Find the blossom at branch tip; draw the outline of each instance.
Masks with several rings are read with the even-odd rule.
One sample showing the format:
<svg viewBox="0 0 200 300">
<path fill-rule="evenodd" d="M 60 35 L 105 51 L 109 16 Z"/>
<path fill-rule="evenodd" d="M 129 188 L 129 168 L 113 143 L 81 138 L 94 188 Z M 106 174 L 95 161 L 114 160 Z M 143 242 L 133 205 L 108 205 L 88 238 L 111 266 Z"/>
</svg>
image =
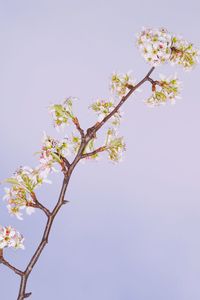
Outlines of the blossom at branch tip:
<svg viewBox="0 0 200 300">
<path fill-rule="evenodd" d="M 95 112 L 97 113 L 98 117 L 98 122 L 101 122 L 104 118 L 110 114 L 115 107 L 115 103 L 114 99 L 110 98 L 112 99 L 106 100 L 108 99 L 97 99 L 97 101 L 91 104 L 89 107 L 90 108 Z M 112 125 L 117 126 L 121 125 L 120 124 L 121 115 L 119 111 L 118 111 L 111 117 L 111 121 Z"/>
<path fill-rule="evenodd" d="M 118 134 L 116 130 L 112 128 L 109 128 L 107 132 L 106 140 L 105 145 L 107 153 L 108 151 L 109 158 L 111 161 L 116 162 L 120 162 L 122 159 L 122 154 L 126 149 L 125 143 L 123 137 L 118 137 Z"/>
<path fill-rule="evenodd" d="M 166 29 L 162 28 L 160 29 L 144 28 L 137 36 L 137 45 L 142 55 L 147 62 L 154 66 L 156 66 L 162 63 L 169 61 L 171 55 L 171 51 L 172 39 L 171 35 Z"/>
<path fill-rule="evenodd" d="M 49 111 L 53 118 L 54 126 L 58 131 L 60 128 L 64 128 L 67 125 L 69 125 L 69 120 L 75 118 L 73 111 L 73 100 L 77 99 L 73 97 L 70 97 L 66 99 L 60 104 L 53 104 L 49 107 Z"/>
<path fill-rule="evenodd" d="M 182 38 L 177 36 L 173 36 L 172 39 L 172 44 L 171 48 L 172 50 L 171 54 L 170 61 L 172 64 L 177 64 L 182 66 L 185 70 L 189 70 L 199 62 L 199 58 L 200 52 L 193 44 Z"/>
<path fill-rule="evenodd" d="M 154 66 L 157 66 L 164 63 L 168 62 L 172 64 L 177 64 L 182 66 L 186 70 L 190 69 L 194 66 L 199 62 L 199 57 L 200 53 L 198 49 L 191 43 L 187 41 L 181 37 L 179 37 L 172 33 L 168 32 L 168 30 L 164 28 L 157 29 L 151 28 L 144 28 L 137 36 L 137 45 L 142 55 L 147 62 Z"/>
<path fill-rule="evenodd" d="M 6 179 L 6 182 L 11 184 L 11 188 L 5 188 L 5 196 L 2 198 L 8 202 L 7 208 L 10 214 L 15 215 L 18 219 L 22 220 L 22 210 L 26 209 L 25 210 L 28 215 L 32 214 L 35 210 L 34 205 L 35 207 L 34 190 L 45 182 L 49 182 L 44 176 L 41 171 L 40 166 L 33 169 L 29 167 L 20 167 L 14 174 L 11 178 Z"/>
<path fill-rule="evenodd" d="M 15 229 L 10 226 L 4 227 L 0 225 L 0 249 L 2 249 L 8 247 L 12 247 L 16 249 L 24 249 L 24 237 Z"/>
<path fill-rule="evenodd" d="M 135 83 L 135 81 L 132 77 L 131 72 L 129 72 L 125 74 L 117 73 L 113 73 L 111 77 L 110 88 L 112 93 L 119 97 L 122 97 L 127 94 L 131 87 L 134 87 Z"/>
<path fill-rule="evenodd" d="M 147 104 L 151 106 L 156 106 L 162 104 L 164 104 L 168 101 L 174 104 L 176 99 L 180 99 L 180 86 L 181 84 L 176 75 L 172 76 L 167 78 L 162 75 L 160 75 L 160 80 L 155 83 L 157 84 L 152 86 L 153 92 L 151 96 L 145 101 L 146 103 Z"/>
</svg>

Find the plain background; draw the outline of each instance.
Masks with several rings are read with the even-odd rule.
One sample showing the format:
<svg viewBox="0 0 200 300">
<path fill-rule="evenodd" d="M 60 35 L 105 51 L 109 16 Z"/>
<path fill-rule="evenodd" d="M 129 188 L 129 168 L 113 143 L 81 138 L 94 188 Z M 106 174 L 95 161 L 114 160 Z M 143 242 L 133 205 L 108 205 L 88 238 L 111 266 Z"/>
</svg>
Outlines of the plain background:
<svg viewBox="0 0 200 300">
<path fill-rule="evenodd" d="M 55 222 L 48 245 L 31 275 L 27 291 L 33 291 L 32 299 L 109 300 L 200 300 L 200 294 L 200 160 L 200 139 L 199 66 L 193 72 L 184 72 L 180 67 L 162 66 L 155 71 L 153 76 L 155 80 L 160 72 L 169 75 L 177 72 L 183 84 L 182 97 L 175 106 L 169 105 L 151 109 L 142 102 L 150 92 L 150 86 L 143 87 L 144 92 L 133 96 L 124 107 L 124 119 L 120 131 L 125 138 L 127 147 L 123 162 L 118 165 L 111 164 L 104 155 L 100 162 L 80 164 L 73 174 L 67 197 L 70 203 L 63 208 Z M 142 26 L 164 27 L 183 36 L 197 45 L 200 45 L 199 1 L 116 1 L 104 1 L 20 0 L 16 1 L 0 0 L 0 29 L 1 33 L 0 62 L 0 119 L 1 155 L 0 181 L 9 176 L 21 165 L 37 166 L 37 156 L 31 155 L 40 149 L 43 129 L 56 137 L 47 109 L 49 103 L 60 102 L 64 97 L 75 96 L 79 98 L 76 107 L 77 114 L 85 128 L 93 123 L 95 119 L 92 112 L 87 111 L 89 104 L 98 97 L 109 97 L 109 75 L 114 71 L 125 72 L 131 70 L 138 81 L 147 73 L 149 67 L 140 55 L 135 45 L 135 34 L 140 31 Z M 25 267 L 40 239 L 46 218 L 39 212 L 30 217 L 26 216 L 23 222 L 9 216 L 5 207 L 5 202 L 1 201 L 0 210 L 1 224 L 14 226 L 25 235 L 26 251 L 6 250 L 6 258 L 21 269 Z M 5 267 L 1 265 L 0 276 L 0 298 L 4 300 L 16 299 L 20 279 Z M 61 178 L 56 174 L 53 186 L 45 185 L 38 193 L 41 201 L 50 207 L 54 205 L 60 189 Z M 4 194 L 2 184 L 0 194 Z M 68 127 L 66 134 L 71 133 Z"/>
</svg>

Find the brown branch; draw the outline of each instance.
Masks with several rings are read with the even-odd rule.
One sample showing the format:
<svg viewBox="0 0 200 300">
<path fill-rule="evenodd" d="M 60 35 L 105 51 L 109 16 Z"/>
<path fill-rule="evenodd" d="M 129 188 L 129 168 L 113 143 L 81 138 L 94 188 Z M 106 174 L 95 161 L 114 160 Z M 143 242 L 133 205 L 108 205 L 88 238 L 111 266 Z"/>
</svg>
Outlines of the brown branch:
<svg viewBox="0 0 200 300">
<path fill-rule="evenodd" d="M 68 170 L 70 166 L 71 165 L 67 158 L 66 158 L 57 152 L 53 153 L 56 154 L 59 158 L 61 161 L 62 162 L 59 162 L 61 166 L 63 173 L 65 174 L 67 173 L 66 166 Z"/>
<path fill-rule="evenodd" d="M 67 158 L 66 158 L 62 156 L 61 155 L 61 159 L 62 159 L 64 163 L 67 168 L 68 170 L 70 166 L 70 164 Z"/>
<path fill-rule="evenodd" d="M 86 144 L 85 137 L 83 137 L 79 150 L 74 160 L 70 166 L 70 167 L 67 174 L 64 178 L 58 201 L 53 210 L 48 217 L 48 218 L 42 239 L 39 245 L 31 259 L 25 271 L 22 273 L 21 278 L 21 282 L 17 300 L 23 300 L 27 297 L 31 295 L 31 293 L 26 294 L 26 289 L 27 283 L 29 276 L 38 260 L 43 250 L 48 242 L 49 237 L 51 230 L 52 225 L 55 218 L 61 207 L 66 204 L 66 200 L 64 199 L 68 184 L 72 173 L 76 165 L 79 161 L 81 158 L 81 156 Z"/>
<path fill-rule="evenodd" d="M 122 98 L 116 107 L 105 117 L 104 118 L 101 122 L 96 123 L 93 127 L 89 128 L 87 131 L 86 137 L 88 138 L 88 142 L 91 138 L 94 138 L 96 134 L 96 133 L 104 124 L 106 122 L 114 115 L 125 102 L 132 94 L 136 89 L 137 89 L 143 84 L 147 81 L 149 81 L 149 77 L 153 71 L 154 71 L 155 67 L 152 67 L 145 77 L 138 83 L 130 89 L 128 93 L 123 97 Z"/>
<path fill-rule="evenodd" d="M 135 90 L 148 80 L 150 75 L 153 72 L 154 68 L 153 66 L 146 76 L 137 84 L 133 87 L 131 87 L 130 91 L 124 96 L 110 114 L 105 117 L 101 122 L 97 123 L 92 127 L 88 129 L 86 135 L 85 135 L 83 130 L 80 126 L 77 118 L 74 118 L 73 121 L 77 129 L 80 133 L 81 137 L 81 144 L 79 148 L 78 152 L 71 165 L 68 161 L 64 161 L 69 169 L 64 174 L 64 178 L 59 197 L 57 202 L 52 212 L 51 212 L 40 203 L 35 196 L 34 201 L 38 207 L 44 211 L 48 218 L 43 234 L 41 241 L 32 257 L 27 266 L 24 272 L 21 271 L 10 265 L 8 262 L 1 258 L 1 262 L 8 266 L 11 269 L 21 276 L 21 281 L 17 300 L 23 300 L 31 295 L 31 293 L 26 293 L 26 289 L 28 278 L 32 271 L 40 256 L 48 242 L 52 226 L 55 218 L 61 207 L 66 203 L 65 196 L 66 191 L 73 171 L 80 159 L 84 157 L 90 156 L 102 151 L 104 147 L 101 147 L 89 153 L 83 154 L 86 146 L 91 139 L 95 136 L 97 131 L 114 115 Z"/>
<path fill-rule="evenodd" d="M 80 126 L 80 125 L 79 121 L 77 117 L 74 117 L 72 120 L 73 122 L 80 134 L 82 139 L 84 138 L 84 131 Z"/>
<path fill-rule="evenodd" d="M 6 266 L 17 274 L 17 275 L 22 276 L 23 274 L 23 272 L 10 264 L 7 260 L 5 260 L 4 256 L 3 258 L 3 253 L 1 257 L 0 255 L 0 263 L 1 263 Z"/>
<path fill-rule="evenodd" d="M 50 211 L 41 203 L 39 202 L 34 192 L 32 192 L 31 195 L 32 198 L 34 202 L 35 203 L 29 202 L 27 206 L 28 206 L 41 209 L 46 215 L 48 217 L 50 215 Z"/>
<path fill-rule="evenodd" d="M 86 158 L 94 155 L 98 153 L 102 152 L 106 150 L 106 146 L 101 146 L 103 147 L 100 147 L 95 150 L 94 151 L 82 154 L 81 158 Z"/>
</svg>

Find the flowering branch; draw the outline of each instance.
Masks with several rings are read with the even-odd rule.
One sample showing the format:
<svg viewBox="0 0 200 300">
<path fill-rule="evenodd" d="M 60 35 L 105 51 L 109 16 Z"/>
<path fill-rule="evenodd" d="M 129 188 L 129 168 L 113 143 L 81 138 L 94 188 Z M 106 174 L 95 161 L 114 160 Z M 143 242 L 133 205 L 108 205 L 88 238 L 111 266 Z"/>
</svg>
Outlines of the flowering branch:
<svg viewBox="0 0 200 300">
<path fill-rule="evenodd" d="M 94 134 L 103 126 L 105 122 L 111 118 L 123 104 L 131 95 L 134 91 L 146 81 L 149 75 L 154 71 L 154 66 L 148 73 L 135 87 L 130 90 L 126 96 L 122 98 L 119 104 L 112 111 L 105 119 L 96 126 L 92 127 L 93 129 L 89 128 L 86 135 L 82 135 L 82 142 L 78 152 L 74 160 L 70 166 L 69 165 L 68 171 L 64 178 L 59 198 L 57 203 L 52 212 L 48 217 L 48 219 L 43 235 L 42 239 L 36 251 L 30 261 L 26 269 L 23 273 L 21 277 L 21 283 L 18 298 L 18 300 L 23 300 L 26 293 L 26 287 L 28 278 L 35 265 L 48 241 L 51 229 L 53 222 L 57 214 L 64 203 L 65 194 L 69 183 L 70 178 L 75 167 L 80 160 L 80 159 L 85 158 L 89 156 L 92 156 L 98 152 L 102 152 L 106 148 L 101 147 L 89 153 L 83 154 L 85 148 L 89 141 L 93 138 Z"/>
<path fill-rule="evenodd" d="M 40 152 L 39 165 L 34 169 L 27 167 L 21 167 L 16 171 L 12 177 L 5 180 L 12 186 L 5 189 L 6 194 L 3 198 L 9 202 L 7 206 L 10 214 L 14 215 L 21 221 L 24 209 L 28 215 L 32 214 L 35 210 L 39 209 L 43 211 L 47 218 L 42 238 L 38 246 L 24 271 L 19 270 L 13 266 L 4 258 L 3 253 L 4 248 L 9 247 L 24 249 L 24 238 L 18 231 L 10 226 L 4 227 L 0 226 L 0 262 L 6 266 L 21 277 L 21 281 L 17 300 L 23 300 L 29 297 L 33 293 L 27 293 L 26 289 L 29 276 L 48 242 L 52 226 L 57 215 L 62 206 L 69 202 L 64 198 L 74 169 L 81 159 L 98 159 L 100 152 L 107 152 L 110 160 L 114 162 L 120 162 L 122 153 L 126 148 L 123 138 L 118 136 L 117 130 L 120 124 L 122 113 L 121 115 L 120 109 L 131 95 L 141 87 L 144 83 L 149 82 L 152 87 L 152 94 L 145 102 L 152 106 L 163 104 L 169 101 L 173 103 L 178 96 L 180 91 L 180 83 L 176 76 L 166 78 L 161 75 L 159 80 L 152 79 L 151 75 L 155 68 L 157 66 L 167 62 L 180 65 L 186 70 L 192 67 L 197 63 L 199 54 L 198 50 L 190 43 L 170 33 L 165 29 L 145 29 L 138 35 L 137 44 L 146 61 L 151 65 L 151 68 L 144 78 L 136 84 L 132 78 L 130 73 L 124 74 L 113 73 L 110 87 L 113 96 L 109 99 L 97 99 L 90 107 L 98 116 L 98 121 L 91 127 L 84 131 L 80 125 L 79 121 L 73 110 L 73 97 L 65 99 L 63 103 L 51 105 L 49 110 L 53 118 L 54 125 L 57 130 L 64 129 L 66 125 L 74 124 L 78 134 L 73 132 L 71 136 L 66 136 L 61 140 L 57 140 L 45 134 L 44 135 L 42 148 Z M 42 183 L 51 183 L 47 178 L 51 172 L 58 172 L 54 165 L 59 167 L 63 174 L 63 181 L 58 200 L 52 212 L 38 200 L 36 196 L 35 191 Z M 104 125 L 108 125 L 103 146 L 96 147 L 97 133 Z M 70 154 L 74 156 L 72 162 L 67 158 Z"/>
<path fill-rule="evenodd" d="M 101 122 L 97 122 L 94 126 L 88 129 L 87 132 L 86 137 L 90 139 L 95 137 L 96 136 L 96 132 L 116 113 L 117 113 L 120 108 L 125 102 L 133 93 L 136 89 L 137 89 L 143 84 L 147 81 L 148 81 L 149 77 L 152 73 L 154 71 L 155 67 L 152 67 L 145 77 L 137 84 L 130 89 L 128 93 L 124 96 L 123 96 L 121 100 L 115 108 L 106 116 L 104 118 Z"/>
</svg>

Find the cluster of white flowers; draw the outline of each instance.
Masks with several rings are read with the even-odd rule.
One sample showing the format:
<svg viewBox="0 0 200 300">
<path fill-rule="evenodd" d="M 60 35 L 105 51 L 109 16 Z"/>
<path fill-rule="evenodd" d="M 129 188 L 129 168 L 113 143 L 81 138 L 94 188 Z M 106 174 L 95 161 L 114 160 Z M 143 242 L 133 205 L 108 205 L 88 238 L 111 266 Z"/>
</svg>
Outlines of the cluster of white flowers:
<svg viewBox="0 0 200 300">
<path fill-rule="evenodd" d="M 120 162 L 122 158 L 122 154 L 125 149 L 126 149 L 123 137 L 118 137 L 118 134 L 115 128 L 109 128 L 107 132 L 106 140 L 105 144 L 105 148 L 109 155 L 109 159 L 114 162 Z"/>
<path fill-rule="evenodd" d="M 44 177 L 47 177 L 50 172 L 52 171 L 56 171 L 55 167 L 54 169 L 54 164 L 56 163 L 61 164 L 62 158 L 62 157 L 66 157 L 69 153 L 69 147 L 70 147 L 68 139 L 57 140 L 51 137 L 46 135 L 46 133 L 44 133 L 42 148 L 41 152 L 40 153 L 40 164 L 39 168 Z"/>
<path fill-rule="evenodd" d="M 74 98 L 75 100 L 76 98 L 71 97 L 66 99 L 65 99 L 62 104 L 54 104 L 49 107 L 49 111 L 52 115 L 54 123 L 55 128 L 59 130 L 60 128 L 64 128 L 66 126 L 64 125 L 69 125 L 69 121 L 70 119 L 74 119 L 75 117 L 72 110 L 73 102 Z"/>
<path fill-rule="evenodd" d="M 33 197 L 34 193 L 34 190 L 44 182 L 49 182 L 41 174 L 39 167 L 33 169 L 29 167 L 20 167 L 15 173 L 12 177 L 7 179 L 6 182 L 11 184 L 11 188 L 5 188 L 5 196 L 2 198 L 8 202 L 7 208 L 8 208 L 10 214 L 15 215 L 18 219 L 22 220 L 22 214 L 21 210 L 25 209 L 27 214 L 31 215 L 34 211 L 34 201 Z"/>
<path fill-rule="evenodd" d="M 119 97 L 122 97 L 127 94 L 127 93 L 130 89 L 132 87 L 135 85 L 135 81 L 133 79 L 131 75 L 131 72 L 129 72 L 125 74 L 117 73 L 113 73 L 111 77 L 111 81 L 110 86 L 111 92 L 115 94 Z"/>
<path fill-rule="evenodd" d="M 195 48 L 192 43 L 190 43 L 184 39 L 180 37 L 173 37 L 172 40 L 172 44 L 171 48 L 172 52 L 171 55 L 170 60 L 172 64 L 177 64 L 182 66 L 187 70 L 191 69 L 194 66 L 199 62 L 199 56 L 200 54 L 199 49 Z"/>
<path fill-rule="evenodd" d="M 95 112 L 97 113 L 98 117 L 98 122 L 101 122 L 106 116 L 110 114 L 115 107 L 115 103 L 114 99 L 111 98 L 110 100 L 105 100 L 99 99 L 91 105 L 90 105 L 89 109 L 90 108 Z M 121 115 L 120 112 L 117 112 L 112 116 L 111 121 L 112 125 L 115 126 L 119 126 L 120 124 Z"/>
<path fill-rule="evenodd" d="M 99 99 L 90 106 L 93 111 L 97 113 L 98 117 L 98 121 L 100 122 L 114 110 L 116 106 L 116 100 L 126 95 L 131 88 L 136 84 L 131 76 L 131 72 L 129 72 L 125 74 L 117 73 L 113 73 L 111 77 L 110 87 L 111 91 L 113 97 L 109 100 L 103 100 Z M 121 114 L 118 110 L 110 119 L 111 123 L 109 124 L 113 127 L 109 127 L 107 131 L 105 144 L 101 148 L 100 146 L 100 151 L 91 156 L 87 157 L 90 159 L 98 159 L 100 152 L 107 151 L 109 155 L 109 159 L 114 162 L 118 162 L 121 161 L 122 153 L 125 149 L 125 145 L 123 137 L 118 137 L 118 127 L 121 121 Z M 85 149 L 85 153 L 92 152 L 95 150 L 94 143 L 96 139 L 92 139 Z"/>
<path fill-rule="evenodd" d="M 22 235 L 15 229 L 10 226 L 4 227 L 0 225 L 0 249 L 2 249 L 8 247 L 12 247 L 18 249 L 24 249 L 24 239 Z"/>
<path fill-rule="evenodd" d="M 66 139 L 58 141 L 44 134 L 42 149 L 41 148 L 39 161 L 40 163 L 37 167 L 33 169 L 29 167 L 20 167 L 14 174 L 11 178 L 6 179 L 6 182 L 11 184 L 10 188 L 5 187 L 5 196 L 3 197 L 8 203 L 7 207 L 10 214 L 15 215 L 18 219 L 22 220 L 22 210 L 26 209 L 25 210 L 28 215 L 32 214 L 35 210 L 35 199 L 34 190 L 38 187 L 44 183 L 52 183 L 47 178 L 50 172 L 54 171 L 54 172 L 58 171 L 54 168 L 54 164 L 57 163 L 61 165 L 63 156 L 65 158 L 69 151 L 69 146 Z"/>
<path fill-rule="evenodd" d="M 137 35 L 137 44 L 145 60 L 154 66 L 161 64 L 159 63 L 164 63 L 170 59 L 171 53 L 171 48 L 172 40 L 171 35 L 166 29 L 160 28 L 162 29 L 156 29 L 146 28 L 141 31 L 141 33 Z"/>
<path fill-rule="evenodd" d="M 192 68 L 198 61 L 199 54 L 199 50 L 193 46 L 193 44 L 188 42 L 180 37 L 177 36 L 169 32 L 164 28 L 158 29 L 148 28 L 144 28 L 137 36 L 137 44 L 142 55 L 148 63 L 154 66 L 160 65 L 161 64 L 167 62 L 178 64 L 182 66 L 186 69 Z"/>
<path fill-rule="evenodd" d="M 150 105 L 153 106 L 164 104 L 168 101 L 170 101 L 173 105 L 173 102 L 174 104 L 176 99 L 180 98 L 179 93 L 180 95 L 180 82 L 177 78 L 175 74 L 175 76 L 166 78 L 162 75 L 160 75 L 161 80 L 156 82 L 158 83 L 154 86 L 153 87 L 153 92 L 151 96 L 145 102 Z"/>
</svg>

